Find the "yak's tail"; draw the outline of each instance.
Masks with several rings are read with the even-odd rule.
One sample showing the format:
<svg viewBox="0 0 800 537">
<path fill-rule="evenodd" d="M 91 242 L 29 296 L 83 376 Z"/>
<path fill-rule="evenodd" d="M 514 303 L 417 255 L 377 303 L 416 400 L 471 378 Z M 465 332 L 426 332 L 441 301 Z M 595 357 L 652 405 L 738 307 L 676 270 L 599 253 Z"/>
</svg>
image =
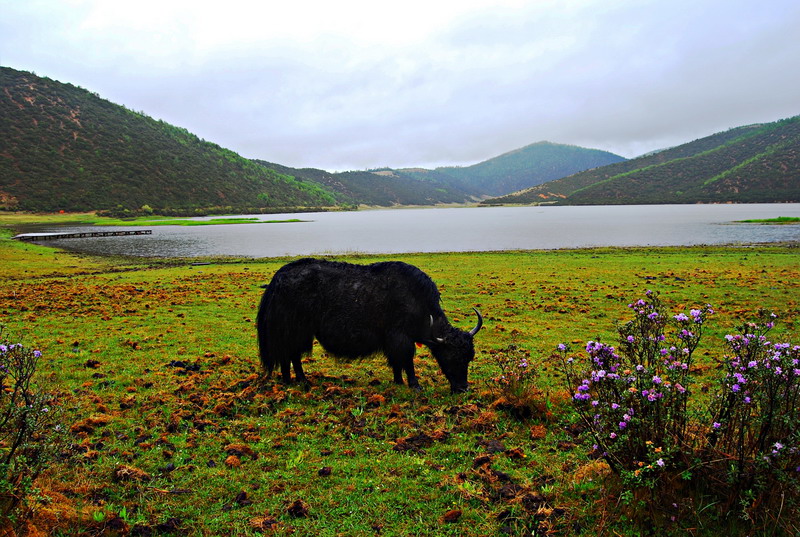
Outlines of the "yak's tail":
<svg viewBox="0 0 800 537">
<path fill-rule="evenodd" d="M 273 372 L 276 364 L 273 354 L 269 351 L 268 332 L 270 305 L 274 292 L 274 286 L 266 284 L 264 293 L 261 300 L 257 316 L 257 328 L 260 360 L 262 365 L 268 376 Z"/>
</svg>

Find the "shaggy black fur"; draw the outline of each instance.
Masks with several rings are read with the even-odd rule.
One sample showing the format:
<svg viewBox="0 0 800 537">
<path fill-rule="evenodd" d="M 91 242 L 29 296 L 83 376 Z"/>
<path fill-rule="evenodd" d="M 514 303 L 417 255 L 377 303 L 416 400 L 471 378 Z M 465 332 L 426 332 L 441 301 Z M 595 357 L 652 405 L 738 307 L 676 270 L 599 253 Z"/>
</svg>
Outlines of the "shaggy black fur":
<svg viewBox="0 0 800 537">
<path fill-rule="evenodd" d="M 467 390 L 467 367 L 474 356 L 473 337 L 481 327 L 482 319 L 476 309 L 479 324 L 470 332 L 464 332 L 451 326 L 440 306 L 440 294 L 434 282 L 420 269 L 402 262 L 384 262 L 367 265 L 358 265 L 315 259 L 302 259 L 286 265 L 277 271 L 263 295 L 257 318 L 258 338 L 262 365 L 269 374 L 279 365 L 284 382 L 290 382 L 292 365 L 298 381 L 306 381 L 301 364 L 302 356 L 311 352 L 314 338 L 329 352 L 338 357 L 350 359 L 368 356 L 382 351 L 393 370 L 395 383 L 403 383 L 402 372 L 405 371 L 409 386 L 419 388 L 413 364 L 416 343 L 427 344 L 454 392 Z"/>
</svg>

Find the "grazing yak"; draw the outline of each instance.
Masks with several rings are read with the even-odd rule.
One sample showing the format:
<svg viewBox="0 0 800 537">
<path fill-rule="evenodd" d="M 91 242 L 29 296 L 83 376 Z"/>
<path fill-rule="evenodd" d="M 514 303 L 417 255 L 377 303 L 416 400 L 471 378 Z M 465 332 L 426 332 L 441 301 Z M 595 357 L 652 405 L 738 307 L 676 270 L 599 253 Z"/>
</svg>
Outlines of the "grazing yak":
<svg viewBox="0 0 800 537">
<path fill-rule="evenodd" d="M 469 362 L 474 358 L 473 338 L 483 324 L 479 311 L 476 325 L 469 333 L 452 327 L 441 308 L 439 291 L 429 276 L 415 266 L 400 262 L 381 262 L 368 265 L 359 265 L 306 258 L 287 264 L 277 271 L 263 294 L 257 317 L 257 328 L 261 363 L 269 375 L 278 364 L 284 382 L 290 382 L 293 365 L 297 382 L 306 382 L 300 359 L 312 351 L 313 339 L 317 339 L 325 350 L 338 358 L 353 359 L 383 352 L 393 370 L 395 383 L 402 384 L 404 370 L 410 387 L 421 389 L 414 370 L 415 343 L 428 346 L 450 384 L 453 393 L 468 390 L 467 375 Z"/>
</svg>

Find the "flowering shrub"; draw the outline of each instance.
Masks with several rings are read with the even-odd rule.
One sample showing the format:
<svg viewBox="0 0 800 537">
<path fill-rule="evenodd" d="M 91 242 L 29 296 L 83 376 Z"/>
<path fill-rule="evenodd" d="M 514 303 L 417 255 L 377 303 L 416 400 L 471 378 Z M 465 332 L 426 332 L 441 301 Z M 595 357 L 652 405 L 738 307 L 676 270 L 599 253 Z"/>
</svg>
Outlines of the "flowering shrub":
<svg viewBox="0 0 800 537">
<path fill-rule="evenodd" d="M 53 437 L 55 414 L 53 406 L 55 402 L 51 396 L 37 393 L 32 383 L 37 363 L 42 354 L 37 350 L 29 349 L 21 344 L 7 341 L 0 327 L 0 520 L 13 518 L 25 500 L 26 495 L 32 491 L 33 481 L 43 468 L 53 450 Z"/>
<path fill-rule="evenodd" d="M 757 496 L 762 508 L 777 507 L 787 498 L 797 498 L 800 493 L 800 375 L 800 346 L 770 342 L 766 336 L 774 326 L 774 314 L 762 311 L 757 322 L 745 324 L 739 328 L 739 334 L 725 336 L 730 353 L 722 362 L 725 374 L 719 383 L 719 392 L 712 408 L 712 423 L 708 443 L 716 460 L 723 461 L 714 465 L 708 475 L 727 476 L 727 481 L 721 485 L 733 489 L 734 496 Z"/>
<path fill-rule="evenodd" d="M 737 511 L 746 519 L 777 524 L 799 514 L 800 487 L 800 346 L 770 342 L 766 335 L 774 327 L 774 315 L 762 312 L 760 321 L 742 326 L 739 334 L 725 336 L 729 353 L 719 363 L 724 374 L 718 381 L 718 391 L 710 408 L 699 408 L 701 403 L 690 404 L 693 382 L 692 362 L 701 339 L 704 322 L 713 312 L 710 306 L 669 316 L 655 292 L 648 292 L 646 297 L 629 305 L 634 319 L 618 327 L 619 348 L 595 341 L 587 342 L 585 360 L 570 356 L 570 349 L 564 344 L 558 346 L 575 409 L 594 440 L 594 453 L 605 460 L 631 489 L 660 491 L 650 499 L 667 503 L 675 509 L 688 492 L 679 482 L 692 478 L 693 491 L 717 505 L 721 517 Z M 790 531 L 799 529 L 787 522 Z"/>
<path fill-rule="evenodd" d="M 584 424 L 594 437 L 596 454 L 605 458 L 613 470 L 636 483 L 651 485 L 682 449 L 687 433 L 687 402 L 692 381 L 691 370 L 693 355 L 699 343 L 704 322 L 713 312 L 710 306 L 671 316 L 666 311 L 656 293 L 648 291 L 646 297 L 628 305 L 634 319 L 618 327 L 620 339 L 619 348 L 590 340 L 585 349 L 588 356 L 588 369 L 581 363 L 567 357 L 569 350 L 566 345 L 560 345 L 567 381 L 574 392 L 573 399 Z"/>
</svg>

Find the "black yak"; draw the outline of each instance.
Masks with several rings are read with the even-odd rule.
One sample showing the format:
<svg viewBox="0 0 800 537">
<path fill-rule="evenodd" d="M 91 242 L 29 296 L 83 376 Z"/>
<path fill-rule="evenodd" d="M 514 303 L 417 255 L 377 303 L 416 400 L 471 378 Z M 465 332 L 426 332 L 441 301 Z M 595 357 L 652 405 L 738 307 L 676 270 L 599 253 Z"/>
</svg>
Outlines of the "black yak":
<svg viewBox="0 0 800 537">
<path fill-rule="evenodd" d="M 315 337 L 325 350 L 337 357 L 348 359 L 363 357 L 382 352 L 393 370 L 395 383 L 402 384 L 404 370 L 410 387 L 420 389 L 414 369 L 415 344 L 424 344 L 429 348 L 455 393 L 468 390 L 467 375 L 469 362 L 474 358 L 473 338 L 483 324 L 479 311 L 476 325 L 469 333 L 452 327 L 440 305 L 440 293 L 431 278 L 415 266 L 400 262 L 381 262 L 368 265 L 359 265 L 306 258 L 287 264 L 277 271 L 263 294 L 257 317 L 257 328 L 261 363 L 269 375 L 278 364 L 284 382 L 291 382 L 291 369 L 293 365 L 297 382 L 306 382 L 301 363 L 302 356 L 310 353 Z"/>
</svg>

